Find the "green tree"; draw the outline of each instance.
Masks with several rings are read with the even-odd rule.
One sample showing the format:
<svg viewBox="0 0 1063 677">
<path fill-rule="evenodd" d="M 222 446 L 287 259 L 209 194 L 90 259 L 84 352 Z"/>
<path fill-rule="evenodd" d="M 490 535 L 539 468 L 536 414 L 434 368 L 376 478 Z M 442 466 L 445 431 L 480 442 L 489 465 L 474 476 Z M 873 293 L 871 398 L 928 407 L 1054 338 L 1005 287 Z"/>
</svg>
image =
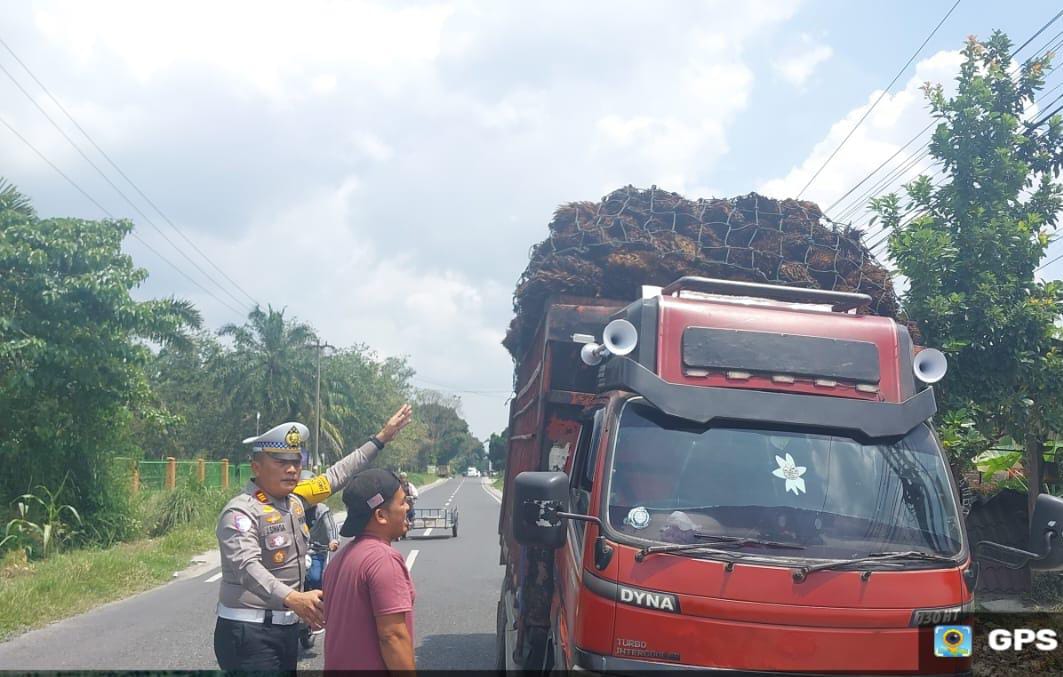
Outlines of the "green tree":
<svg viewBox="0 0 1063 677">
<path fill-rule="evenodd" d="M 153 399 L 153 407 L 137 420 L 137 434 L 146 456 L 157 458 L 172 456 L 180 458 L 196 457 L 241 459 L 248 451 L 238 443 L 254 431 L 254 424 L 241 419 L 241 413 L 233 410 L 221 375 L 226 372 L 226 362 L 231 357 L 212 332 L 202 331 L 194 336 L 188 345 L 164 347 L 149 359 L 146 368 Z"/>
<path fill-rule="evenodd" d="M 456 461 L 463 452 L 467 452 L 473 442 L 480 444 L 470 434 L 467 423 L 462 417 L 459 397 L 447 396 L 433 390 L 420 390 L 417 394 L 414 418 L 424 425 L 425 433 L 419 456 L 419 466 L 423 467 L 428 464 L 446 465 Z"/>
<path fill-rule="evenodd" d="M 409 379 L 413 372 L 404 358 L 388 358 L 382 360 L 366 345 L 356 345 L 324 358 L 322 370 L 322 453 L 324 460 L 337 459 L 351 447 L 360 443 L 379 430 L 380 426 L 410 397 Z M 418 439 L 420 427 L 414 426 L 405 431 L 390 445 L 386 454 L 387 461 L 395 467 L 412 467 L 412 457 L 416 455 L 410 446 L 411 439 Z"/>
<path fill-rule="evenodd" d="M 492 433 L 489 438 L 488 443 L 488 457 L 495 471 L 504 471 L 506 465 L 506 461 L 508 442 L 508 436 L 509 432 L 508 427 L 500 433 Z"/>
<path fill-rule="evenodd" d="M 227 324 L 219 330 L 219 336 L 232 338 L 232 350 L 221 363 L 221 377 L 229 396 L 229 403 L 246 429 L 253 429 L 256 413 L 261 413 L 263 424 L 272 426 L 287 420 L 313 420 L 316 379 L 317 334 L 310 325 L 285 318 L 285 309 L 278 311 L 269 306 L 265 311 L 257 307 L 250 312 L 244 325 Z"/>
<path fill-rule="evenodd" d="M 0 180 L 0 421 L 4 421 L 4 434 L 0 438 L 0 457 L 6 470 L 0 474 L 0 502 L 6 506 L 16 496 L 39 485 L 55 489 L 69 472 L 70 480 L 56 500 L 72 506 L 88 521 L 120 508 L 110 482 L 111 458 L 118 453 L 135 455 L 139 451 L 130 434 L 133 417 L 151 404 L 144 366 L 150 357 L 148 342 L 166 346 L 187 344 L 187 330 L 200 327 L 201 315 L 187 302 L 174 299 L 135 301 L 130 294 L 148 275 L 121 251 L 122 240 L 134 227 L 126 220 L 91 221 L 67 218 L 39 219 L 26 198 Z"/>
<path fill-rule="evenodd" d="M 924 344 L 941 348 L 950 356 L 950 371 L 939 387 L 945 416 L 966 410 L 968 415 L 952 416 L 954 428 L 975 421 L 987 444 L 1008 435 L 1024 443 L 1031 487 L 1039 487 L 1042 447 L 1063 402 L 1063 372 L 1055 322 L 1060 315 L 1063 287 L 1057 282 L 1037 283 L 1034 273 L 1045 254 L 1063 202 L 1057 177 L 1063 160 L 1063 136 L 1058 116 L 1035 128 L 1026 122 L 1033 117 L 1035 95 L 1042 87 L 1051 55 L 1025 61 L 1014 79 L 1009 73 L 1011 42 L 998 31 L 985 43 L 972 38 L 966 44 L 955 97 L 946 97 L 940 85 L 924 88 L 931 111 L 939 123 L 930 142 L 930 154 L 940 161 L 947 178 L 936 187 L 925 175 L 906 186 L 907 202 L 892 194 L 872 201 L 872 207 L 891 231 L 889 252 L 910 286 L 902 301 L 907 314 L 916 323 Z M 953 430 L 959 437 L 956 446 L 966 457 L 979 451 L 969 435 Z"/>
</svg>

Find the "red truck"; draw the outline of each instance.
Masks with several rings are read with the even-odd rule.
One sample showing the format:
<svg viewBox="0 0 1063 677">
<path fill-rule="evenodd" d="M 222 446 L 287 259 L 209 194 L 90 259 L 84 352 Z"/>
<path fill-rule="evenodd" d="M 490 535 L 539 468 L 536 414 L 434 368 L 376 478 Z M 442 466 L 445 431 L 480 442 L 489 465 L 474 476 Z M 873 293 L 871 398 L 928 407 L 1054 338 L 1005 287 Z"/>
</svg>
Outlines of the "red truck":
<svg viewBox="0 0 1063 677">
<path fill-rule="evenodd" d="M 518 362 L 510 413 L 506 481 L 499 528 L 504 579 L 498 609 L 497 661 L 499 669 L 576 670 L 623 673 L 667 666 L 725 670 L 730 674 L 957 674 L 971 671 L 962 627 L 972 610 L 977 568 L 965 531 L 956 483 L 929 421 L 937 409 L 931 384 L 945 374 L 942 354 L 913 346 L 906 328 L 889 318 L 854 313 L 871 299 L 859 294 L 686 277 L 636 302 L 557 297 L 549 301 L 528 352 Z M 1029 552 L 996 546 L 999 558 L 1056 570 L 1062 566 L 1063 501 L 1041 495 L 1033 518 Z M 950 624 L 962 629 L 936 638 Z"/>
</svg>

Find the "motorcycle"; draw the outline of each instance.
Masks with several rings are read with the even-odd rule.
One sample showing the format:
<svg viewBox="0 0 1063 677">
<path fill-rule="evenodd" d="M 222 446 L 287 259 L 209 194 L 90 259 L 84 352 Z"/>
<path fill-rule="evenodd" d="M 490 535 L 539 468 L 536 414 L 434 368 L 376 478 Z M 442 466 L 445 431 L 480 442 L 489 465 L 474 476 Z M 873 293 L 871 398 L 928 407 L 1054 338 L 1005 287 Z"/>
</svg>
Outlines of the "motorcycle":
<svg viewBox="0 0 1063 677">
<path fill-rule="evenodd" d="M 338 545 L 339 534 L 330 512 L 324 512 L 324 522 L 320 530 L 312 528 L 311 535 L 319 540 L 312 538 L 307 555 L 307 572 L 303 587 L 304 591 L 321 589 L 324 571 L 331 559 Z M 299 639 L 301 647 L 305 651 L 314 647 L 318 635 L 324 633 L 324 629 L 312 630 L 306 622 L 299 621 Z"/>
</svg>

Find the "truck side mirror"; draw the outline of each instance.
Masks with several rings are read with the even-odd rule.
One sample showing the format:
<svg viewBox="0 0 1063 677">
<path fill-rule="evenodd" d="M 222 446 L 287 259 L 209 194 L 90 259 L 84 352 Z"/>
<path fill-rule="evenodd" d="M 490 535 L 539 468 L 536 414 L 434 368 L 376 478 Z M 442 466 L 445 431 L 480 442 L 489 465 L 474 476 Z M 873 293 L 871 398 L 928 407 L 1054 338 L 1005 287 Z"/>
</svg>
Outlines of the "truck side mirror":
<svg viewBox="0 0 1063 677">
<path fill-rule="evenodd" d="M 981 541 L 975 547 L 976 556 L 1000 563 L 1009 568 L 1016 569 L 1023 567 L 1028 563 L 1031 569 L 1049 571 L 1063 570 L 1063 499 L 1047 494 L 1042 494 L 1037 497 L 1033 515 L 1028 551 L 988 541 Z M 1007 557 L 1003 558 L 993 553 L 1001 553 Z"/>
<path fill-rule="evenodd" d="M 1031 528 L 1030 549 L 1039 556 L 1030 561 L 1031 569 L 1051 571 L 1063 569 L 1063 499 L 1047 494 L 1040 494 L 1036 500 Z"/>
<path fill-rule="evenodd" d="M 567 512 L 569 477 L 562 472 L 525 471 L 517 475 L 514 481 L 514 536 L 521 545 L 541 547 L 555 549 L 561 546 L 565 540 L 564 526 L 557 512 Z"/>
</svg>

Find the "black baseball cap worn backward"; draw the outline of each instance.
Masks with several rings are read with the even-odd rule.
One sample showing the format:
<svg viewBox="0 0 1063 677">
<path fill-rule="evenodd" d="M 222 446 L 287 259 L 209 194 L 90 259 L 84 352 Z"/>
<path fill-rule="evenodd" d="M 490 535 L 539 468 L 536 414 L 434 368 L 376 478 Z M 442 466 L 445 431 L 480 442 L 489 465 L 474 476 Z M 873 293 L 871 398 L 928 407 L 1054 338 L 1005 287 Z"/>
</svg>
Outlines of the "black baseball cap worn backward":
<svg viewBox="0 0 1063 677">
<path fill-rule="evenodd" d="M 359 472 L 353 476 L 342 494 L 342 499 L 347 509 L 347 515 L 339 534 L 344 537 L 353 537 L 361 534 L 374 510 L 390 501 L 401 485 L 399 477 L 392 471 L 379 468 L 373 468 Z"/>
</svg>

